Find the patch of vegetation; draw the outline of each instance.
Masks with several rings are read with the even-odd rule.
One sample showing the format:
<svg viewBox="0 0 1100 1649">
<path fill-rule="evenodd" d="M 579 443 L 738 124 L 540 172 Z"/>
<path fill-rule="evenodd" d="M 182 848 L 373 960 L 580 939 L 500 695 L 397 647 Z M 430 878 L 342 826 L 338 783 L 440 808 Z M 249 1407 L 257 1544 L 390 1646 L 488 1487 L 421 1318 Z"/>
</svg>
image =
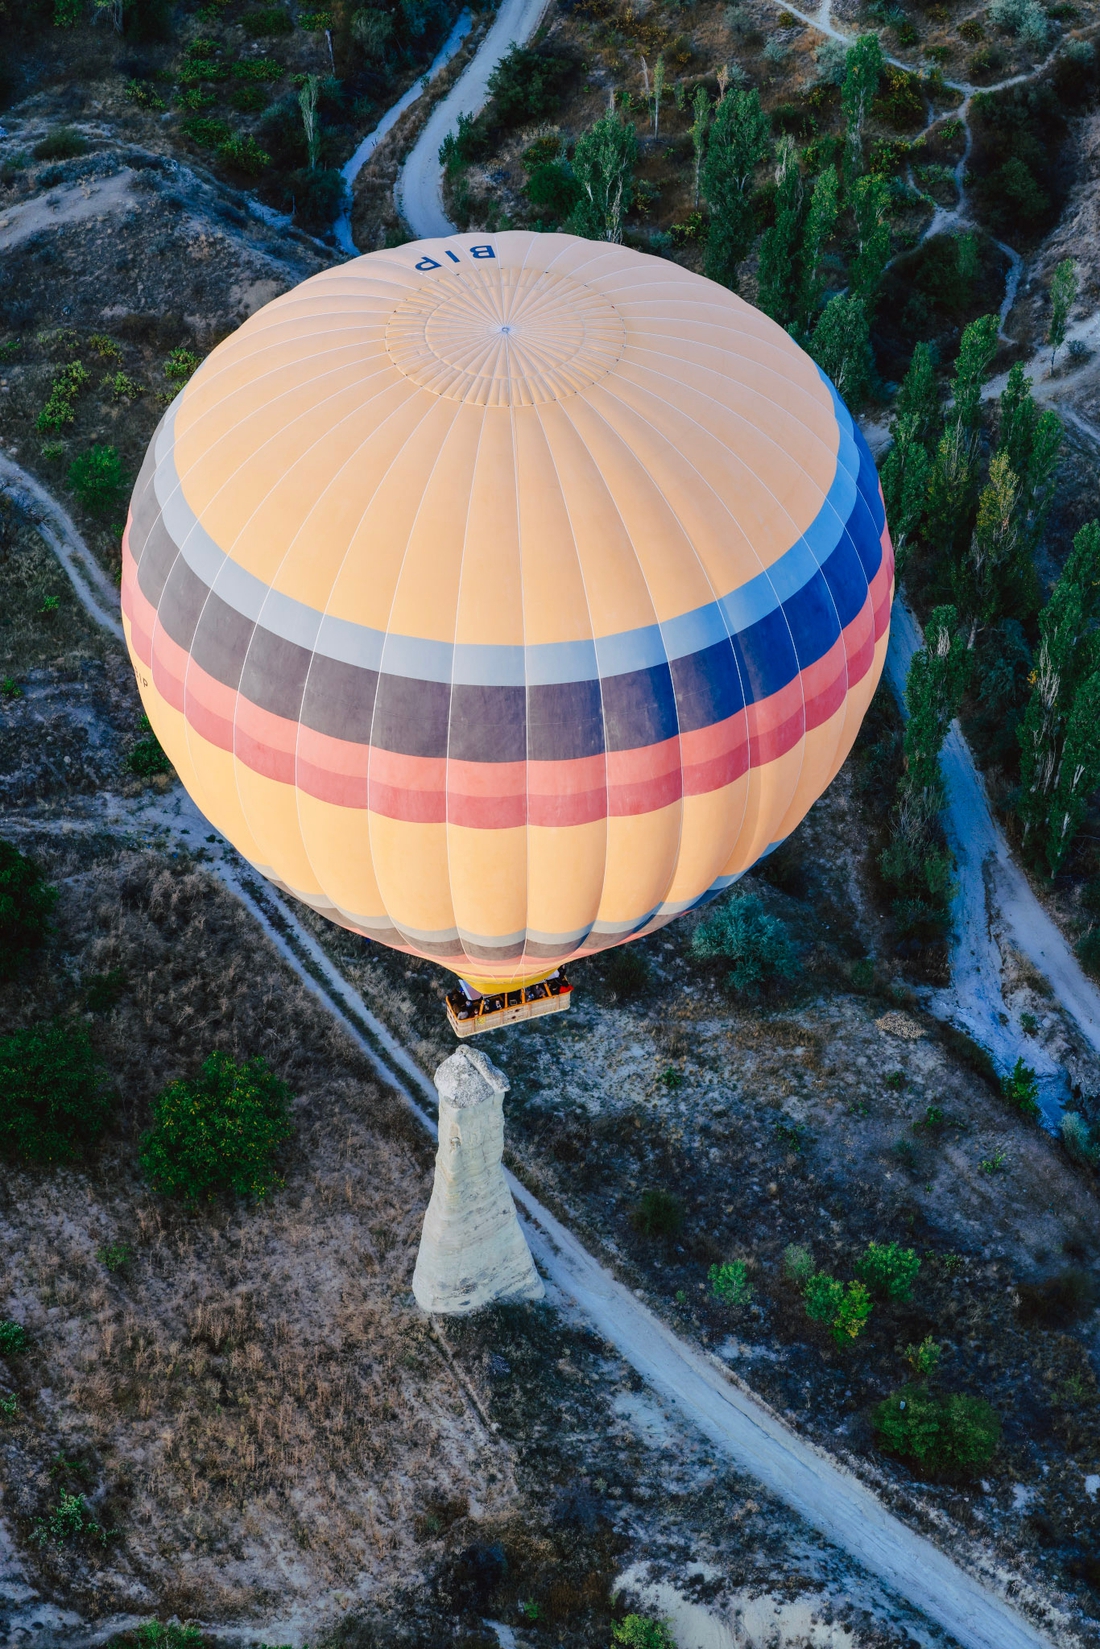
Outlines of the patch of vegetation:
<svg viewBox="0 0 1100 1649">
<path fill-rule="evenodd" d="M 79 1160 L 101 1137 L 113 1111 L 113 1096 L 108 1085 L 104 1067 L 92 1047 L 86 1029 L 80 1023 L 51 1021 L 24 1027 L 0 1039 L 0 1152 L 30 1164 L 49 1165 Z"/>
<path fill-rule="evenodd" d="M 1088 1272 L 1077 1267 L 1071 1267 L 1059 1273 L 1035 1282 L 1020 1284 L 1018 1288 L 1019 1303 L 1018 1312 L 1021 1322 L 1049 1329 L 1063 1328 L 1088 1315 L 1096 1303 L 1097 1293 L 1095 1282 Z"/>
<path fill-rule="evenodd" d="M 263 1058 L 239 1063 L 222 1051 L 209 1056 L 194 1079 L 172 1082 L 153 1103 L 153 1125 L 141 1140 L 140 1159 L 143 1172 L 156 1190 L 194 1204 L 223 1195 L 248 1196 L 261 1199 L 283 1183 L 274 1164 L 292 1133 L 289 1087 L 269 1069 Z"/>
<path fill-rule="evenodd" d="M 84 1539 L 93 1539 L 104 1545 L 112 1532 L 104 1528 L 92 1514 L 83 1496 L 62 1490 L 57 1505 L 48 1517 L 37 1520 L 31 1538 L 39 1545 L 70 1545 Z"/>
<path fill-rule="evenodd" d="M 612 1643 L 616 1649 L 675 1649 L 675 1641 L 665 1620 L 636 1614 L 628 1614 L 623 1620 L 612 1625 Z"/>
<path fill-rule="evenodd" d="M 36 420 L 36 426 L 40 433 L 56 432 L 75 421 L 75 402 L 78 395 L 90 382 L 90 374 L 79 360 L 74 360 L 62 367 L 54 377 L 49 398 Z"/>
<path fill-rule="evenodd" d="M 87 140 L 72 127 L 60 127 L 51 132 L 33 147 L 32 152 L 35 159 L 42 160 L 59 161 L 83 155 L 88 151 Z"/>
<path fill-rule="evenodd" d="M 104 515 L 117 508 L 127 481 L 117 448 L 105 445 L 95 445 L 74 460 L 70 467 L 68 475 L 69 484 L 84 507 L 92 514 Z"/>
<path fill-rule="evenodd" d="M 1048 232 L 1057 219 L 1065 198 L 1066 182 L 1058 157 L 1069 132 L 1052 85 L 1042 81 L 974 95 L 971 117 L 974 144 L 969 164 L 976 208 L 994 234 L 1031 241 Z M 996 64 L 982 65 L 982 71 L 996 69 Z"/>
<path fill-rule="evenodd" d="M 881 1298 L 906 1301 L 910 1296 L 921 1265 L 920 1259 L 914 1250 L 901 1247 L 897 1242 L 882 1244 L 873 1241 L 868 1244 L 866 1252 L 856 1261 L 855 1270 L 870 1291 Z"/>
<path fill-rule="evenodd" d="M 845 1347 L 861 1335 L 873 1310 L 873 1305 L 864 1282 L 856 1280 L 844 1284 L 826 1273 L 814 1271 L 806 1280 L 803 1289 L 806 1312 L 811 1319 L 827 1327 L 837 1346 Z"/>
<path fill-rule="evenodd" d="M 681 1200 L 670 1192 L 657 1188 L 644 1190 L 631 1217 L 631 1222 L 641 1235 L 652 1238 L 657 1237 L 668 1238 L 679 1234 L 684 1224 L 684 1210 Z"/>
<path fill-rule="evenodd" d="M 744 1261 L 736 1260 L 709 1267 L 708 1279 L 712 1295 L 720 1303 L 732 1306 L 742 1306 L 751 1302 L 753 1291 L 748 1279 L 747 1265 Z"/>
<path fill-rule="evenodd" d="M 30 1342 L 25 1329 L 22 1325 L 10 1319 L 0 1320 L 0 1356 L 7 1358 L 22 1354 L 28 1349 Z"/>
<path fill-rule="evenodd" d="M 0 980 L 14 979 L 44 942 L 51 930 L 49 918 L 57 902 L 57 890 L 46 882 L 38 866 L 10 843 L 0 839 Z"/>
<path fill-rule="evenodd" d="M 125 757 L 125 766 L 127 771 L 139 778 L 149 778 L 172 771 L 171 762 L 153 731 L 147 717 L 142 713 L 141 722 L 144 731 L 143 735 L 132 747 Z"/>
<path fill-rule="evenodd" d="M 1034 1120 L 1040 1113 L 1038 1098 L 1038 1081 L 1035 1071 L 1019 1056 L 1012 1071 L 1001 1080 L 1001 1093 L 1010 1105 L 1028 1120 Z"/>
<path fill-rule="evenodd" d="M 697 926 L 692 937 L 692 952 L 698 959 L 728 964 L 726 980 L 731 991 L 757 998 L 763 989 L 796 977 L 801 966 L 796 947 L 785 924 L 768 911 L 757 895 L 735 893 L 711 911 Z"/>
<path fill-rule="evenodd" d="M 884 1400 L 873 1410 L 872 1421 L 879 1447 L 912 1463 L 928 1474 L 947 1476 L 968 1476 L 991 1460 L 999 1444 L 1001 1432 L 1000 1419 L 986 1399 L 960 1394 L 940 1395 L 910 1384 Z"/>
</svg>

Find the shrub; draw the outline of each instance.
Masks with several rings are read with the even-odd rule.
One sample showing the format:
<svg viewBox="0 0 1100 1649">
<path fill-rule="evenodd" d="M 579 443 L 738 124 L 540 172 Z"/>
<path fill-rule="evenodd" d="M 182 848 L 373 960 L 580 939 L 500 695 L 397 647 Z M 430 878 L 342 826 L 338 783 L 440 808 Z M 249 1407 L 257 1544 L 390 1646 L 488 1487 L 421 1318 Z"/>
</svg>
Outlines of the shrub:
<svg viewBox="0 0 1100 1649">
<path fill-rule="evenodd" d="M 873 1410 L 872 1420 L 880 1448 L 916 1463 L 923 1470 L 946 1475 L 965 1475 L 989 1462 L 1000 1442 L 1000 1419 L 986 1400 L 961 1394 L 937 1395 L 910 1385 L 889 1396 Z"/>
<path fill-rule="evenodd" d="M 32 153 L 35 159 L 58 161 L 76 157 L 86 153 L 88 146 L 86 139 L 71 127 L 62 127 L 54 130 L 33 147 Z"/>
<path fill-rule="evenodd" d="M 811 1319 L 827 1326 L 835 1342 L 843 1347 L 862 1333 L 873 1308 L 867 1289 L 861 1281 L 852 1281 L 845 1285 L 823 1272 L 815 1272 L 805 1282 L 804 1295 L 807 1314 Z"/>
<path fill-rule="evenodd" d="M 164 376 L 174 382 L 186 382 L 197 368 L 200 360 L 190 349 L 180 346 L 171 351 L 164 364 Z"/>
<path fill-rule="evenodd" d="M 135 1635 L 136 1649 L 203 1649 L 203 1635 L 199 1628 L 191 1624 L 182 1624 L 175 1622 L 162 1623 L 156 1620 L 149 1620 L 139 1626 Z"/>
<path fill-rule="evenodd" d="M 21 1354 L 26 1351 L 29 1345 L 29 1338 L 23 1326 L 12 1320 L 7 1319 L 0 1322 L 0 1355 L 6 1358 Z"/>
<path fill-rule="evenodd" d="M 200 147 L 215 149 L 228 142 L 231 136 L 231 129 L 225 121 L 217 117 L 197 116 L 184 122 L 182 128 L 186 136 Z"/>
<path fill-rule="evenodd" d="M 748 1280 L 746 1262 L 739 1260 L 710 1266 L 708 1277 L 713 1297 L 723 1304 L 735 1306 L 746 1305 L 751 1302 L 753 1290 Z"/>
<path fill-rule="evenodd" d="M 50 931 L 49 917 L 57 901 L 57 890 L 46 883 L 38 867 L 8 842 L 0 840 L 0 980 L 9 980 L 15 977 L 28 960 L 32 952 L 41 946 Z"/>
<path fill-rule="evenodd" d="M 864 1255 L 856 1262 L 856 1272 L 871 1292 L 888 1299 L 905 1300 L 910 1297 L 921 1262 L 914 1250 L 902 1248 L 895 1241 L 882 1245 L 871 1241 Z"/>
<path fill-rule="evenodd" d="M 1001 1093 L 1010 1105 L 1028 1119 L 1033 1119 L 1039 1115 L 1037 1074 L 1019 1057 L 1016 1062 L 1012 1072 L 1001 1079 Z"/>
<path fill-rule="evenodd" d="M 117 449 L 112 446 L 95 445 L 75 459 L 69 468 L 68 479 L 70 485 L 84 507 L 94 514 L 103 515 L 115 508 L 126 481 Z"/>
<path fill-rule="evenodd" d="M 55 376 L 46 405 L 39 414 L 36 423 L 37 429 L 43 433 L 58 431 L 75 420 L 75 400 L 78 393 L 89 383 L 90 375 L 81 362 L 75 360 L 63 366 Z"/>
<path fill-rule="evenodd" d="M 285 71 L 282 65 L 274 59 L 259 58 L 235 62 L 231 69 L 232 77 L 247 81 L 260 81 L 269 83 L 281 79 Z"/>
<path fill-rule="evenodd" d="M 907 1345 L 904 1352 L 905 1360 L 918 1378 L 927 1381 L 935 1370 L 942 1356 L 942 1348 L 927 1334 L 920 1343 Z"/>
<path fill-rule="evenodd" d="M 225 1052 L 211 1053 L 194 1079 L 172 1082 L 153 1103 L 153 1125 L 141 1140 L 140 1157 L 143 1172 L 157 1191 L 194 1203 L 225 1194 L 261 1198 L 282 1182 L 274 1167 L 275 1158 L 290 1136 L 289 1090 L 261 1058 L 239 1064 Z"/>
<path fill-rule="evenodd" d="M 799 1244 L 789 1244 L 784 1253 L 784 1273 L 787 1278 L 801 1286 L 805 1285 L 813 1274 L 815 1269 L 812 1255 L 808 1249 Z"/>
<path fill-rule="evenodd" d="M 797 952 L 784 923 L 770 914 L 755 894 L 740 894 L 731 898 L 708 915 L 696 928 L 692 940 L 692 952 L 701 959 L 726 961 L 732 964 L 727 975 L 728 986 L 742 995 L 757 996 L 762 988 L 777 981 L 794 977 L 800 968 Z"/>
<path fill-rule="evenodd" d="M 146 778 L 173 771 L 171 763 L 154 733 L 150 732 L 134 745 L 126 755 L 124 764 L 128 772 L 139 778 Z"/>
<path fill-rule="evenodd" d="M 287 188 L 293 207 L 295 223 L 310 232 L 324 232 L 331 226 L 343 207 L 347 187 L 341 172 L 335 168 L 306 168 L 297 169 L 289 176 Z"/>
<path fill-rule="evenodd" d="M 45 1021 L 0 1037 L 0 1152 L 37 1165 L 77 1160 L 104 1132 L 112 1109 L 112 1097 L 106 1085 L 106 1074 L 81 1024 Z"/>
<path fill-rule="evenodd" d="M 289 33 L 293 31 L 293 22 L 285 6 L 273 6 L 260 8 L 243 13 L 240 19 L 240 23 L 245 32 L 254 38 Z"/>
<path fill-rule="evenodd" d="M 219 142 L 217 150 L 219 157 L 229 166 L 249 176 L 256 176 L 272 163 L 270 154 L 259 145 L 251 134 L 244 136 L 234 136 Z"/>
<path fill-rule="evenodd" d="M 645 1237 L 670 1237 L 680 1233 L 684 1222 L 684 1213 L 680 1199 L 673 1194 L 661 1189 L 647 1189 L 642 1195 L 632 1217 L 632 1224 Z"/>
<path fill-rule="evenodd" d="M 105 1544 L 109 1533 L 93 1517 L 82 1495 L 61 1490 L 57 1507 L 48 1518 L 37 1520 L 32 1537 L 39 1546 L 70 1544 L 81 1538 L 94 1538 Z"/>
<path fill-rule="evenodd" d="M 649 963 L 644 954 L 632 946 L 615 948 L 608 957 L 605 969 L 605 978 L 608 986 L 618 1000 L 630 999 L 641 994 L 650 983 L 651 971 Z"/>
<path fill-rule="evenodd" d="M 618 1649 L 675 1649 L 675 1641 L 671 1635 L 668 1625 L 664 1620 L 630 1613 L 620 1622 L 614 1624 L 612 1628 L 612 1644 Z"/>
<path fill-rule="evenodd" d="M 1092 928 L 1076 943 L 1075 952 L 1085 971 L 1095 978 L 1100 976 L 1100 929 Z"/>
<path fill-rule="evenodd" d="M 558 159 L 537 164 L 530 171 L 525 187 L 525 192 L 532 207 L 547 210 L 557 221 L 564 221 L 577 206 L 580 196 L 580 188 L 568 164 Z"/>
<path fill-rule="evenodd" d="M 1091 1129 L 1081 1114 L 1073 1111 L 1066 1111 L 1061 1118 L 1061 1133 L 1063 1142 L 1069 1155 L 1078 1162 L 1095 1165 L 1100 1154 L 1091 1136 Z"/>
</svg>

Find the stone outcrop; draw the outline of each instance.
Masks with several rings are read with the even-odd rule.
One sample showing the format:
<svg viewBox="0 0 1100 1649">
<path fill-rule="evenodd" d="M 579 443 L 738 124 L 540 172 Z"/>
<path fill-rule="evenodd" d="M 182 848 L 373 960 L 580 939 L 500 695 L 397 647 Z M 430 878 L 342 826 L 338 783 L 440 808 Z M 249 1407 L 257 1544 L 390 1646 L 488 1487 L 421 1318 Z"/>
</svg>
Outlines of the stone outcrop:
<svg viewBox="0 0 1100 1649">
<path fill-rule="evenodd" d="M 435 1082 L 439 1097 L 439 1126 L 434 1185 L 426 1216 L 412 1286 L 418 1304 L 430 1313 L 464 1314 L 502 1300 L 536 1300 L 544 1291 L 519 1224 L 502 1168 L 503 1132 L 503 1096 L 509 1087 L 505 1077 L 480 1050 L 462 1046 L 436 1069 Z"/>
</svg>

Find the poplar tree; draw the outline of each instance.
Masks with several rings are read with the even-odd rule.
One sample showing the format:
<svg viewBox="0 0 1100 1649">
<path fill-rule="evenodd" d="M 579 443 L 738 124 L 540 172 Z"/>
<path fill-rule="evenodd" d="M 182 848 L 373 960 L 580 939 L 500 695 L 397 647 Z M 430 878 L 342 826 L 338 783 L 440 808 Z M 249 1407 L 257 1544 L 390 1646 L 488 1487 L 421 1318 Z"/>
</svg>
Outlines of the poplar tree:
<svg viewBox="0 0 1100 1649">
<path fill-rule="evenodd" d="M 892 444 L 880 469 L 880 474 L 899 575 L 902 570 L 911 540 L 919 534 L 926 509 L 935 435 L 940 423 L 939 393 L 936 385 L 932 349 L 928 343 L 917 343 L 898 394 L 891 431 Z"/>
<path fill-rule="evenodd" d="M 1094 701 L 1094 694 L 1082 698 L 1082 711 L 1074 718 L 1085 684 L 1095 680 L 1100 660 L 1100 523 L 1093 521 L 1077 532 L 1067 564 L 1039 618 L 1040 643 L 1031 681 L 1031 694 L 1018 736 L 1021 748 L 1021 783 L 1017 810 L 1026 843 L 1036 851 L 1045 851 L 1052 873 L 1057 869 L 1079 826 L 1077 800 L 1086 801 L 1089 791 L 1083 787 L 1093 768 L 1086 749 L 1088 725 L 1084 718 Z M 1100 747 L 1100 720 L 1092 720 L 1092 738 Z M 1071 721 L 1075 738 L 1067 756 Z"/>
<path fill-rule="evenodd" d="M 979 496 L 976 521 L 966 558 L 951 574 L 957 597 L 976 633 L 1010 610 L 1034 606 L 1034 568 L 1019 512 L 1020 485 L 1006 451 L 993 455 L 987 481 Z"/>
<path fill-rule="evenodd" d="M 863 298 L 869 315 L 873 314 L 881 281 L 890 254 L 890 231 L 888 218 L 889 194 L 885 179 L 874 175 L 867 175 L 858 179 L 852 192 L 858 249 L 849 272 L 849 291 Z"/>
<path fill-rule="evenodd" d="M 712 112 L 709 95 L 704 85 L 700 84 L 696 88 L 692 103 L 692 124 L 690 129 L 694 152 L 693 205 L 698 207 L 699 201 L 702 164 L 705 156 Z"/>
<path fill-rule="evenodd" d="M 1066 258 L 1056 267 L 1051 282 L 1051 314 L 1048 331 L 1048 341 L 1052 347 L 1051 368 L 1053 373 L 1057 353 L 1065 341 L 1070 312 L 1077 295 L 1077 277 L 1073 258 Z"/>
<path fill-rule="evenodd" d="M 1006 453 L 1019 482 L 1019 506 L 1021 529 L 1032 553 L 1038 546 L 1053 493 L 1053 484 L 1062 446 L 1063 428 L 1059 415 L 1048 409 L 1040 413 L 1032 394 L 1032 382 L 1018 362 L 1012 368 L 1001 396 L 997 450 Z"/>
<path fill-rule="evenodd" d="M 824 288 L 819 268 L 823 251 L 834 230 L 839 210 L 839 182 L 835 167 L 831 164 L 821 170 L 815 180 L 802 232 L 799 253 L 800 270 L 796 318 L 800 332 L 804 334 L 809 330 L 820 308 Z"/>
<path fill-rule="evenodd" d="M 870 107 L 877 92 L 884 64 L 880 42 L 876 34 L 867 34 L 859 38 L 848 51 L 845 62 L 845 72 L 841 90 L 841 101 L 846 123 L 844 158 L 844 173 L 846 186 L 850 193 L 864 169 L 863 130 Z"/>
<path fill-rule="evenodd" d="M 794 143 L 790 137 L 783 137 L 777 146 L 775 179 L 776 183 L 775 222 L 764 233 L 761 243 L 758 278 L 760 308 L 782 326 L 787 326 L 794 317 L 797 288 L 796 264 L 802 224 L 803 186 Z"/>
<path fill-rule="evenodd" d="M 622 223 L 633 196 L 633 175 L 637 152 L 637 137 L 632 121 L 622 119 L 616 109 L 612 109 L 577 140 L 572 170 L 581 190 L 581 196 L 572 218 L 577 233 L 590 239 L 619 243 L 622 239 Z"/>
<path fill-rule="evenodd" d="M 978 437 L 981 419 L 981 391 L 996 349 L 999 324 L 997 315 L 987 315 L 970 322 L 962 334 L 951 390 L 952 400 L 931 468 L 923 536 L 954 563 L 955 551 L 972 517 L 979 479 Z"/>
<path fill-rule="evenodd" d="M 873 368 L 867 317 L 863 301 L 859 297 L 840 294 L 830 300 L 819 317 L 810 342 L 810 354 L 835 385 L 839 395 L 848 402 L 856 403 L 867 390 Z"/>
<path fill-rule="evenodd" d="M 754 171 L 768 149 L 769 125 L 756 90 L 727 90 L 716 110 L 702 169 L 702 191 L 712 213 L 705 254 L 705 274 L 735 289 L 737 266 L 750 250 L 754 233 L 752 186 Z"/>
<path fill-rule="evenodd" d="M 908 716 L 904 742 L 905 768 L 899 783 L 892 823 L 892 841 L 879 857 L 879 869 L 898 894 L 892 905 L 898 933 L 931 937 L 945 932 L 952 889 L 952 858 L 939 833 L 938 816 L 945 800 L 939 758 L 950 724 L 958 713 L 969 680 L 971 654 L 955 608 L 944 605 L 933 610 L 925 630 L 925 647 L 913 656 L 906 684 Z"/>
</svg>

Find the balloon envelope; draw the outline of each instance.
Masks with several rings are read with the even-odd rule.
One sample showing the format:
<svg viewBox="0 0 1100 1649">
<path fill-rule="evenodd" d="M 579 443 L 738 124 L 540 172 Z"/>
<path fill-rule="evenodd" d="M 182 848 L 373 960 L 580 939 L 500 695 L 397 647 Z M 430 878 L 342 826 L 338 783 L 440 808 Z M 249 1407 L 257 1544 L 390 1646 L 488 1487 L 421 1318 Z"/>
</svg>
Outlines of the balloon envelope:
<svg viewBox="0 0 1100 1649">
<path fill-rule="evenodd" d="M 892 552 L 873 461 L 849 414 L 818 367 L 779 327 L 728 291 L 667 261 L 565 235 L 513 232 L 407 244 L 323 272 L 263 308 L 209 356 L 164 415 L 136 484 L 123 549 L 123 617 L 146 712 L 182 780 L 208 818 L 264 875 L 342 925 L 488 985 L 544 977 L 555 965 L 649 931 L 729 885 L 792 830 L 844 762 L 883 668 L 893 576 Z"/>
</svg>

